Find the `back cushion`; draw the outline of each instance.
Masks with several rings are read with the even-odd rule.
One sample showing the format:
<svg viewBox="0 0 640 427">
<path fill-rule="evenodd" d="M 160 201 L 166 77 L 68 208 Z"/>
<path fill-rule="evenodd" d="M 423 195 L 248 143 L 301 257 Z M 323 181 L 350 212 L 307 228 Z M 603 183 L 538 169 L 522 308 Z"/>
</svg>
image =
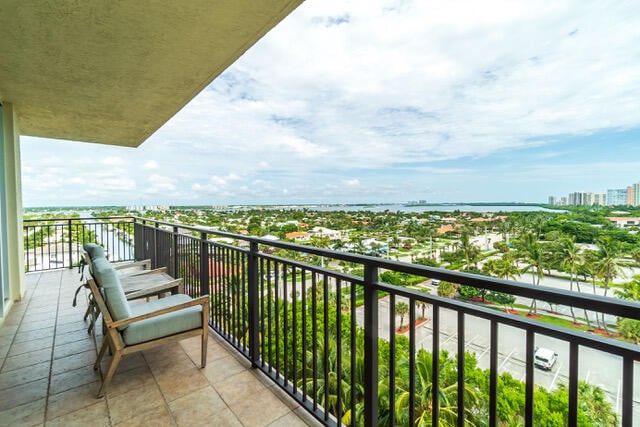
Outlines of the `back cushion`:
<svg viewBox="0 0 640 427">
<path fill-rule="evenodd" d="M 99 287 L 103 289 L 107 305 L 114 320 L 120 320 L 128 318 L 132 316 L 130 308 L 116 272 L 108 261 L 104 258 L 98 258 L 93 261 L 93 275 Z M 128 326 L 123 326 L 118 329 L 123 331 Z"/>
<path fill-rule="evenodd" d="M 84 250 L 88 253 L 91 259 L 94 260 L 98 258 L 104 258 L 105 256 L 103 247 L 98 245 L 94 243 L 89 243 L 84 246 Z"/>
</svg>

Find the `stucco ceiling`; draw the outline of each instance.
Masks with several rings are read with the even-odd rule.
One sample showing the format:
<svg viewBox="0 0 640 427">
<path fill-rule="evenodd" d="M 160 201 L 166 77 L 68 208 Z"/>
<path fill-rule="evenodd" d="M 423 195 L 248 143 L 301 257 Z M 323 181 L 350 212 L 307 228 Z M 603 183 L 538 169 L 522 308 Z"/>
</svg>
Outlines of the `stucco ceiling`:
<svg viewBox="0 0 640 427">
<path fill-rule="evenodd" d="M 137 147 L 169 119 L 259 39 L 300 4 L 303 0 L 190 0 L 186 1 L 138 0 L 127 1 L 39 0 L 0 0 L 0 101 L 13 103 L 18 114 L 20 133 L 24 135 L 74 140 Z"/>
</svg>

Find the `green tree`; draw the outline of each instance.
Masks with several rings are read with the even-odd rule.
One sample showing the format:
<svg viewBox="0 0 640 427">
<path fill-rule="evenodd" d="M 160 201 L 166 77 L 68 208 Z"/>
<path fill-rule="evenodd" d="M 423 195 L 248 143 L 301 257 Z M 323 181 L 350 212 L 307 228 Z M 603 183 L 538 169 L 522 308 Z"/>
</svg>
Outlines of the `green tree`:
<svg viewBox="0 0 640 427">
<path fill-rule="evenodd" d="M 543 276 L 544 278 L 544 270 L 545 256 L 536 234 L 532 233 L 528 233 L 524 235 L 519 248 L 521 258 L 526 264 L 522 271 L 523 273 L 531 271 L 533 286 L 538 286 Z M 533 313 L 537 313 L 537 304 L 536 299 L 532 299 L 529 311 L 529 314 Z"/>
<path fill-rule="evenodd" d="M 396 314 L 401 317 L 400 318 L 400 324 L 399 329 L 402 329 L 403 325 L 404 318 L 409 312 L 409 305 L 405 302 L 401 301 L 396 303 L 395 308 Z"/>
<path fill-rule="evenodd" d="M 437 291 L 437 295 L 443 297 L 452 298 L 456 295 L 457 287 L 456 285 L 450 282 L 446 281 L 442 281 L 438 284 Z"/>
<path fill-rule="evenodd" d="M 619 258 L 621 254 L 619 244 L 609 237 L 604 237 L 597 240 L 597 244 L 598 246 L 596 267 L 599 274 L 604 280 L 604 295 L 606 297 L 613 278 L 623 275 L 622 268 L 622 264 Z M 607 326 L 604 317 L 604 313 L 602 313 L 602 324 L 604 329 L 607 330 Z"/>
</svg>

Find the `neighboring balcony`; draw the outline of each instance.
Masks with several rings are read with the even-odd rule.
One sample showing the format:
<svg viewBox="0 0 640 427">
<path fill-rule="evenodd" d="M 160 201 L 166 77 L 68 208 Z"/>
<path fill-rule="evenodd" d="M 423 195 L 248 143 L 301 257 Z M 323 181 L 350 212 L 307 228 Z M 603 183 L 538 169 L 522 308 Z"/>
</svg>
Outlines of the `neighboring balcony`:
<svg viewBox="0 0 640 427">
<path fill-rule="evenodd" d="M 193 296 L 210 294 L 210 325 L 218 339 L 209 355 L 231 350 L 235 355 L 221 358 L 241 359 L 254 369 L 244 375 L 254 374 L 269 383 L 262 392 L 278 390 L 290 397 L 289 405 L 298 412 L 281 414 L 292 417 L 304 409 L 325 425 L 534 425 L 554 419 L 560 425 L 640 425 L 640 367 L 640 346 L 610 338 L 560 327 L 484 305 L 439 297 L 430 292 L 429 278 L 514 295 L 521 299 L 537 299 L 540 306 L 551 303 L 605 314 L 605 319 L 624 317 L 640 320 L 640 309 L 636 303 L 528 285 L 452 271 L 238 235 L 137 218 L 91 219 L 25 223 L 25 266 L 34 271 L 74 266 L 80 245 L 91 240 L 103 244 L 114 262 L 150 258 L 154 267 L 166 266 L 171 275 L 185 279 L 185 291 Z M 386 284 L 377 278 L 386 269 L 424 277 L 426 285 L 420 291 Z M 79 328 L 80 312 L 67 312 L 70 290 L 61 291 L 58 306 Z M 339 261 L 360 267 L 361 275 L 347 274 L 334 268 Z M 139 386 L 135 375 L 116 375 L 124 388 Z M 153 377 L 164 375 L 162 367 L 153 366 L 154 355 L 146 362 Z M 182 343 L 170 352 L 190 356 L 190 343 Z M 223 382 L 209 378 L 209 383 L 224 400 Z M 212 242 L 212 237 L 232 238 L 234 245 Z M 327 268 L 310 263 L 312 256 L 322 257 Z M 211 359 L 206 369 L 220 369 L 220 360 Z M 59 270 L 48 274 L 68 276 L 69 271 Z M 536 351 L 537 347 L 551 349 L 551 353 Z M 209 410 L 215 403 L 202 403 Z M 46 291 L 50 299 L 56 292 Z M 13 311 L 29 309 L 18 306 Z"/>
</svg>

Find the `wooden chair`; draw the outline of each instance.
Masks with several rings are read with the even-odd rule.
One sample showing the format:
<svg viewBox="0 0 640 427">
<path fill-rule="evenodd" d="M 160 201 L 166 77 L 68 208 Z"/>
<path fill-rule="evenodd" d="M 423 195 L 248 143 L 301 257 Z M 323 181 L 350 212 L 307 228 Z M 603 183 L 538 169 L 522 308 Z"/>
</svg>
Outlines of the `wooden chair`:
<svg viewBox="0 0 640 427">
<path fill-rule="evenodd" d="M 148 302 L 150 297 L 156 296 L 161 299 L 166 293 L 176 294 L 184 293 L 183 278 L 176 279 L 168 275 L 166 267 L 150 269 L 152 262 L 148 259 L 129 263 L 111 265 L 118 273 L 122 287 L 129 301 L 145 297 Z M 93 272 L 93 260 L 105 257 L 104 248 L 94 243 L 87 243 L 81 252 L 80 273 L 81 271 L 81 282 L 85 276 L 89 277 Z M 86 322 L 89 317 L 90 321 L 88 331 L 90 335 L 100 314 L 94 300 L 90 295 L 86 311 L 83 318 Z M 77 295 L 80 289 L 79 287 L 72 303 L 75 308 Z"/>
<path fill-rule="evenodd" d="M 112 358 L 97 396 L 103 396 L 116 370 L 121 358 L 125 355 L 194 336 L 201 336 L 201 368 L 206 366 L 209 312 L 209 295 L 194 299 L 181 293 L 149 302 L 129 305 L 118 276 L 108 260 L 94 260 L 94 274 L 99 280 L 100 288 L 93 276 L 88 278 L 88 284 L 92 295 L 103 317 L 106 332 L 94 366 L 95 370 L 99 369 L 101 361 L 108 347 L 112 353 Z"/>
</svg>

